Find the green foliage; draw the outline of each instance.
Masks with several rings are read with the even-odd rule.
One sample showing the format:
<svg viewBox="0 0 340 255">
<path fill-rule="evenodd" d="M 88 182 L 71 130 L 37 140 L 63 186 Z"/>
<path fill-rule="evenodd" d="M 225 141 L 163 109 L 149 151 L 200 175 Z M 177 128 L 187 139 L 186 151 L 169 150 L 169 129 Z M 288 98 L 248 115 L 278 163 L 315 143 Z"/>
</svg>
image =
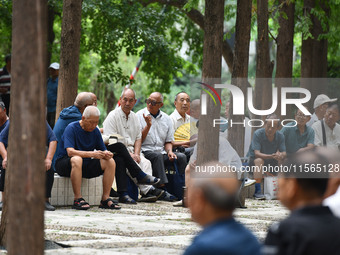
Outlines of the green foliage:
<svg viewBox="0 0 340 255">
<path fill-rule="evenodd" d="M 1 65 L 0 68 L 2 68 L 4 61 L 4 57 L 11 52 L 11 46 L 12 26 L 12 1 L 10 0 L 0 0 L 0 43 L 1 41 L 0 48 L 0 61 Z"/>
</svg>

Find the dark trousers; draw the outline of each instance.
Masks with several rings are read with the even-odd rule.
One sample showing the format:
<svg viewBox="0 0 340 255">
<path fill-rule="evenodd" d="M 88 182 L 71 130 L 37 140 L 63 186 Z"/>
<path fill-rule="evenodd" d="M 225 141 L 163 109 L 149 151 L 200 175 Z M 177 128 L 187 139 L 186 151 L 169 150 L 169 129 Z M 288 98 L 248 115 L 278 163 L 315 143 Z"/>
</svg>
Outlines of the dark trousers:
<svg viewBox="0 0 340 255">
<path fill-rule="evenodd" d="M 54 172 L 52 169 L 48 169 L 50 170 L 46 171 L 46 198 L 50 198 L 51 196 L 51 191 L 53 186 L 54 180 Z M 5 186 L 5 176 L 6 170 L 1 167 L 0 185 L 0 191 L 2 191 L 3 193 Z"/>
<path fill-rule="evenodd" d="M 52 129 L 53 129 L 55 124 L 55 120 L 56 112 L 48 112 L 47 115 L 47 121 L 51 128 Z"/>
<path fill-rule="evenodd" d="M 133 178 L 136 178 L 142 170 L 140 168 L 132 158 L 129 153 L 124 144 L 120 143 L 116 143 L 108 146 L 107 145 L 107 149 L 113 153 L 114 153 L 113 159 L 115 160 L 116 164 L 116 170 L 115 174 L 117 186 L 117 191 L 120 192 L 125 192 L 127 191 L 128 179 L 129 178 L 126 172 L 127 168 L 130 174 Z"/>
<path fill-rule="evenodd" d="M 149 151 L 143 151 L 144 157 L 151 161 L 153 173 L 153 176 L 157 177 L 161 179 L 161 184 L 169 183 L 165 172 L 165 165 L 170 165 L 174 163 L 170 161 L 170 160 L 167 154 L 163 154 L 159 152 Z M 178 170 L 180 174 L 184 174 L 185 172 L 185 168 L 187 164 L 187 158 L 185 154 L 177 152 L 175 152 L 175 153 L 177 157 Z"/>
</svg>

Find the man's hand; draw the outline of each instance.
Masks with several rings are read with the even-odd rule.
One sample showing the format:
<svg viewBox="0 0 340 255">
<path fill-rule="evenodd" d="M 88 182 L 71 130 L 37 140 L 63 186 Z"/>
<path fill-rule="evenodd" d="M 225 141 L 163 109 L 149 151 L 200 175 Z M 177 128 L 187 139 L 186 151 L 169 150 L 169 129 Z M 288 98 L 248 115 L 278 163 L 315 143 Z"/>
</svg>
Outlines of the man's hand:
<svg viewBox="0 0 340 255">
<path fill-rule="evenodd" d="M 283 159 L 283 157 L 282 153 L 278 151 L 278 152 L 272 154 L 272 155 L 275 160 L 279 161 Z"/>
<path fill-rule="evenodd" d="M 175 159 L 177 159 L 177 158 L 176 154 L 171 151 L 169 151 L 168 154 L 169 160 L 172 161 Z"/>
<path fill-rule="evenodd" d="M 45 170 L 48 171 L 51 167 L 52 161 L 53 160 L 49 159 L 46 158 L 44 162 L 45 164 Z"/>
<path fill-rule="evenodd" d="M 93 154 L 92 157 L 96 159 L 103 159 L 107 156 L 106 155 L 105 151 L 97 150 L 95 151 L 93 151 L 92 154 Z"/>
<path fill-rule="evenodd" d="M 135 162 L 140 163 L 141 159 L 139 155 L 131 153 L 130 154 L 130 155 L 133 159 Z"/>
<path fill-rule="evenodd" d="M 2 164 L 2 166 L 5 170 L 7 167 L 7 157 L 3 159 Z"/>
<path fill-rule="evenodd" d="M 104 159 L 108 160 L 109 159 L 113 157 L 113 153 L 109 151 L 105 150 L 107 151 L 104 151 L 105 157 L 104 155 Z"/>
<path fill-rule="evenodd" d="M 152 123 L 152 120 L 150 115 L 146 116 L 145 116 L 143 112 L 143 117 L 148 127 L 151 127 Z"/>
<path fill-rule="evenodd" d="M 8 89 L 6 88 L 0 88 L 0 94 L 4 94 L 8 92 Z"/>
</svg>

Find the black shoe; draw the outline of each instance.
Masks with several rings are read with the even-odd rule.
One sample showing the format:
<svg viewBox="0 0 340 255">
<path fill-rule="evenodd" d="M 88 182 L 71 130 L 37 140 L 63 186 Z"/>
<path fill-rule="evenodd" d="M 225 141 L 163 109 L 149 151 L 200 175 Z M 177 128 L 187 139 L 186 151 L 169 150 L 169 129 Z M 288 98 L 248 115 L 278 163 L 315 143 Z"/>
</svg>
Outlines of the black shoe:
<svg viewBox="0 0 340 255">
<path fill-rule="evenodd" d="M 45 210 L 48 211 L 55 211 L 55 207 L 51 205 L 47 200 L 45 203 Z"/>
<path fill-rule="evenodd" d="M 121 196 L 119 197 L 119 201 L 120 203 L 131 204 L 137 204 L 137 202 L 128 195 L 123 195 L 125 196 Z"/>
<path fill-rule="evenodd" d="M 178 199 L 178 198 L 171 194 L 166 191 L 164 193 L 159 199 L 160 200 L 171 202 L 177 201 Z"/>
<path fill-rule="evenodd" d="M 156 202 L 158 198 L 157 197 L 150 194 L 145 194 L 147 195 L 143 195 L 139 200 L 138 198 L 138 202 Z"/>
<path fill-rule="evenodd" d="M 110 193 L 110 197 L 119 197 L 119 194 L 112 188 L 111 187 Z"/>
<path fill-rule="evenodd" d="M 160 181 L 160 179 L 150 175 L 146 175 L 145 177 L 140 180 L 136 181 L 139 183 L 137 184 L 153 185 L 157 185 Z"/>
<path fill-rule="evenodd" d="M 156 197 L 158 200 L 163 194 L 164 196 L 165 191 L 161 189 L 153 188 L 155 189 L 149 190 L 150 191 L 146 194 L 149 195 L 151 195 Z"/>
</svg>

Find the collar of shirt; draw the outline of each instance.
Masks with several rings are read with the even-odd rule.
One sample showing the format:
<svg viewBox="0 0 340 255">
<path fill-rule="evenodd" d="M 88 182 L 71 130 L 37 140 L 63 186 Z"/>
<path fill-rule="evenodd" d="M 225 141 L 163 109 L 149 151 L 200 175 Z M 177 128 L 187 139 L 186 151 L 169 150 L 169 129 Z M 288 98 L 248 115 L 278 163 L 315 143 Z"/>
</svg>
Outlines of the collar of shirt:
<svg viewBox="0 0 340 255">
<path fill-rule="evenodd" d="M 126 117 L 126 115 L 124 111 L 123 111 L 121 107 L 119 107 L 118 110 L 121 117 L 125 117 L 124 118 L 126 121 L 130 115 L 131 111 L 130 112 L 128 115 L 128 117 Z"/>
<path fill-rule="evenodd" d="M 180 120 L 182 120 L 186 123 L 190 121 L 189 119 L 190 117 L 189 115 L 185 113 L 185 118 L 183 118 L 177 110 L 176 108 L 174 111 L 174 115 L 177 121 Z"/>
</svg>

